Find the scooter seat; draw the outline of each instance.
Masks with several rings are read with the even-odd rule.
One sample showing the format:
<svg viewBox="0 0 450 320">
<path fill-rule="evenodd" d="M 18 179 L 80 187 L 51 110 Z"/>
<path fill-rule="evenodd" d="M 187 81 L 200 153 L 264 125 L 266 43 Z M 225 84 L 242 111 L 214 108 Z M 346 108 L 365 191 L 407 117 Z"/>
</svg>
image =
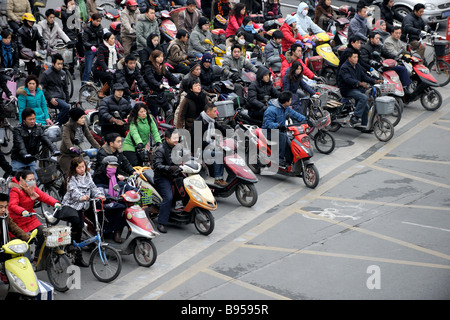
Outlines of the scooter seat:
<svg viewBox="0 0 450 320">
<path fill-rule="evenodd" d="M 152 169 L 148 169 L 143 172 L 143 174 L 144 176 L 150 184 L 154 185 L 154 171 Z"/>
</svg>

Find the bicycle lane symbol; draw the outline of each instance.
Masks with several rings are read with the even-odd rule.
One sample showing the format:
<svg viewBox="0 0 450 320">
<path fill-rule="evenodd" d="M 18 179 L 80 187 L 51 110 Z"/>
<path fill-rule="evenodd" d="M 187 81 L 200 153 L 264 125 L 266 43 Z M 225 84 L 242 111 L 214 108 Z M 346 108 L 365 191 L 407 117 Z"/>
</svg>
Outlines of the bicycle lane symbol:
<svg viewBox="0 0 450 320">
<path fill-rule="evenodd" d="M 340 213 L 338 209 L 334 208 L 326 208 L 321 211 L 317 211 L 317 210 L 313 211 L 309 211 L 309 212 L 317 215 L 331 220 L 335 220 L 337 218 L 349 218 L 353 220 L 357 220 L 361 217 L 357 216 L 354 216 Z M 320 218 L 316 218 L 313 216 L 305 214 L 302 214 L 304 217 L 309 219 L 316 220 L 320 220 Z"/>
</svg>

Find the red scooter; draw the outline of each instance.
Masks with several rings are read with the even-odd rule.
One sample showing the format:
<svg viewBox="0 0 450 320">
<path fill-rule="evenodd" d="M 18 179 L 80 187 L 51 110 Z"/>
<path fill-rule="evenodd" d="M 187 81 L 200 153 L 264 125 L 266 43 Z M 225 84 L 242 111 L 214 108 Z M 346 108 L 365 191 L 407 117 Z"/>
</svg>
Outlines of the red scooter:
<svg viewBox="0 0 450 320">
<path fill-rule="evenodd" d="M 162 43 L 164 42 L 168 43 L 176 38 L 177 28 L 172 18 L 170 13 L 166 10 L 163 10 L 159 12 L 160 16 L 160 24 L 159 28 L 161 35 L 162 38 L 160 42 Z"/>
<path fill-rule="evenodd" d="M 259 180 L 247 165 L 244 159 L 235 152 L 237 149 L 237 145 L 235 139 L 227 138 L 222 141 L 221 146 L 224 153 L 224 166 L 228 175 L 226 179 L 227 184 L 224 186 L 220 186 L 205 178 L 205 181 L 215 197 L 219 197 L 226 198 L 235 193 L 237 199 L 242 206 L 251 207 L 257 202 L 258 194 L 254 184 Z M 229 152 L 233 150 L 233 154 L 227 156 L 226 152 Z"/>
<path fill-rule="evenodd" d="M 261 168 L 268 168 L 269 171 L 274 166 L 277 173 L 288 176 L 302 177 L 306 186 L 310 188 L 315 188 L 319 182 L 319 173 L 317 168 L 310 159 L 313 155 L 313 149 L 311 145 L 309 136 L 306 132 L 309 127 L 307 124 L 293 124 L 287 126 L 287 134 L 288 142 L 292 155 L 291 163 L 286 167 L 278 167 L 278 158 L 273 160 L 272 149 L 276 143 L 267 139 L 264 135 L 264 130 L 256 126 L 239 123 L 240 128 L 247 132 L 245 134 L 245 153 L 247 163 L 253 172 L 258 174 L 261 173 Z"/>
</svg>

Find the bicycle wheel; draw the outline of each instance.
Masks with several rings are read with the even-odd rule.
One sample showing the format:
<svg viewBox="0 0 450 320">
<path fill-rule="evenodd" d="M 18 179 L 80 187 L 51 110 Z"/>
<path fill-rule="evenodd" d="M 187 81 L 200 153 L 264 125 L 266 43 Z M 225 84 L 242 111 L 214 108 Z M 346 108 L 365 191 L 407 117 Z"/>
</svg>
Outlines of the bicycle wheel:
<svg viewBox="0 0 450 320">
<path fill-rule="evenodd" d="M 450 64 L 447 62 L 443 60 L 433 60 L 428 66 L 429 69 L 432 76 L 436 79 L 437 83 L 441 86 L 443 86 L 447 85 L 450 81 Z"/>
<path fill-rule="evenodd" d="M 1 150 L 5 155 L 9 155 L 11 152 L 13 145 L 13 130 L 11 126 L 7 126 L 3 128 L 4 130 L 4 136 L 3 143 L 0 144 Z"/>
<path fill-rule="evenodd" d="M 94 249 L 91 255 L 89 263 L 91 270 L 93 274 L 99 281 L 104 282 L 110 282 L 116 279 L 119 275 L 121 271 L 122 267 L 122 259 L 119 252 L 115 249 L 107 245 L 100 245 L 100 251 L 98 246 Z"/>
<path fill-rule="evenodd" d="M 134 243 L 133 254 L 135 261 L 141 266 L 148 267 L 152 266 L 155 262 L 157 257 L 157 251 L 155 246 L 153 242 L 149 239 L 137 239 Z"/>
<path fill-rule="evenodd" d="M 89 83 L 84 85 L 80 88 L 79 95 L 79 101 L 81 102 L 82 108 L 86 110 L 86 105 L 91 106 L 89 107 L 97 108 L 100 100 L 98 96 L 98 89 L 92 84 Z"/>
<path fill-rule="evenodd" d="M 54 250 L 50 250 L 46 262 L 46 269 L 49 280 L 56 290 L 60 292 L 65 292 L 69 289 L 68 285 L 68 281 L 72 273 L 68 274 L 70 273 L 66 270 L 72 265 L 71 260 L 64 254 L 59 254 Z"/>
<path fill-rule="evenodd" d="M 314 143 L 316 148 L 320 153 L 327 154 L 331 153 L 334 150 L 335 146 L 335 140 L 334 138 L 329 132 L 321 130 L 318 130 L 315 136 L 314 137 Z"/>
<path fill-rule="evenodd" d="M 55 199 L 59 202 L 60 202 L 61 198 L 57 189 L 51 185 L 45 184 L 41 184 L 37 186 L 39 187 L 38 188 L 47 194 Z M 52 211 L 53 213 L 53 207 L 45 203 L 41 202 L 40 208 L 42 213 L 43 213 L 46 211 L 51 213 Z"/>
<path fill-rule="evenodd" d="M 74 83 L 73 81 L 71 72 L 67 69 L 66 68 L 64 69 L 66 76 L 66 80 L 68 87 L 69 91 L 69 95 L 71 99 L 73 97 L 74 89 Z"/>
</svg>

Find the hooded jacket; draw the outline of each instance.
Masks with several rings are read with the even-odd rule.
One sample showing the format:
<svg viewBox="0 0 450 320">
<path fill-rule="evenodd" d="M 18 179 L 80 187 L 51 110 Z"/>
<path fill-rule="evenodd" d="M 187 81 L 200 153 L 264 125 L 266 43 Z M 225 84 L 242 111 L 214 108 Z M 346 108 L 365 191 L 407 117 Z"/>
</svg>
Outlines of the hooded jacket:
<svg viewBox="0 0 450 320">
<path fill-rule="evenodd" d="M 272 81 L 266 82 L 262 80 L 263 76 L 271 73 L 268 69 L 260 65 L 256 74 L 256 82 L 252 82 L 248 88 L 248 108 L 252 110 L 258 111 L 262 111 L 266 106 L 265 99 L 266 96 L 269 96 L 269 98 L 279 98 L 280 93 L 273 85 Z"/>
<path fill-rule="evenodd" d="M 99 112 L 98 110 L 99 118 L 99 125 L 102 126 L 107 125 L 111 125 L 110 120 L 112 118 L 115 111 L 118 111 L 121 119 L 126 119 L 128 116 L 132 108 L 130 103 L 123 97 L 118 100 L 117 101 L 113 94 L 102 99 L 99 105 Z"/>
<path fill-rule="evenodd" d="M 27 13 L 31 13 L 31 6 L 29 1 L 27 0 L 13 0 L 15 1 L 8 0 L 10 1 L 5 1 L 6 3 L 6 8 L 8 21 L 21 21 L 22 19 L 23 14 Z"/>
<path fill-rule="evenodd" d="M 144 49 L 147 45 L 148 44 L 147 39 L 151 33 L 157 33 L 160 38 L 159 24 L 157 19 L 155 18 L 153 21 L 148 18 L 145 14 L 141 14 L 138 19 L 136 25 L 136 36 L 137 50 L 139 51 Z"/>
<path fill-rule="evenodd" d="M 306 119 L 303 115 L 293 110 L 291 106 L 285 108 L 279 103 L 278 99 L 273 99 L 268 102 L 268 107 L 264 113 L 263 121 L 261 129 L 275 129 L 279 127 L 279 125 L 284 125 L 288 115 L 295 120 L 302 122 Z"/>
<path fill-rule="evenodd" d="M 129 131 L 127 135 L 124 140 L 122 147 L 124 151 L 136 151 L 135 146 L 141 143 L 146 146 L 149 140 L 150 133 L 153 136 L 156 143 L 161 143 L 161 137 L 159 133 L 158 128 L 155 122 L 152 117 L 148 115 L 145 119 L 137 118 L 136 124 L 133 122 L 129 122 Z"/>
<path fill-rule="evenodd" d="M 325 32 L 318 25 L 314 23 L 310 17 L 308 15 L 304 16 L 302 12 L 305 8 L 309 8 L 308 4 L 304 3 L 306 2 L 301 2 L 298 6 L 297 13 L 293 16 L 296 18 L 298 31 L 301 36 L 308 36 L 309 34 L 308 29 L 312 29 L 311 30 L 313 34 L 321 33 Z"/>
<path fill-rule="evenodd" d="M 135 80 L 140 91 L 147 92 L 149 88 L 141 73 L 139 65 L 140 65 L 137 61 L 134 71 L 130 71 L 124 64 L 124 59 L 120 59 L 117 64 L 117 70 L 114 75 L 114 79 L 115 79 L 114 83 L 121 83 L 125 88 L 124 96 L 130 96 L 130 88 L 133 84 Z"/>
<path fill-rule="evenodd" d="M 294 57 L 289 49 L 284 56 L 281 56 L 282 63 L 281 66 L 280 74 L 283 79 L 284 76 L 286 71 L 292 64 L 295 60 L 294 61 Z M 312 79 L 314 78 L 315 74 L 306 66 L 302 60 L 303 59 L 297 59 L 301 64 L 303 69 L 303 73 L 307 78 Z"/>
</svg>

